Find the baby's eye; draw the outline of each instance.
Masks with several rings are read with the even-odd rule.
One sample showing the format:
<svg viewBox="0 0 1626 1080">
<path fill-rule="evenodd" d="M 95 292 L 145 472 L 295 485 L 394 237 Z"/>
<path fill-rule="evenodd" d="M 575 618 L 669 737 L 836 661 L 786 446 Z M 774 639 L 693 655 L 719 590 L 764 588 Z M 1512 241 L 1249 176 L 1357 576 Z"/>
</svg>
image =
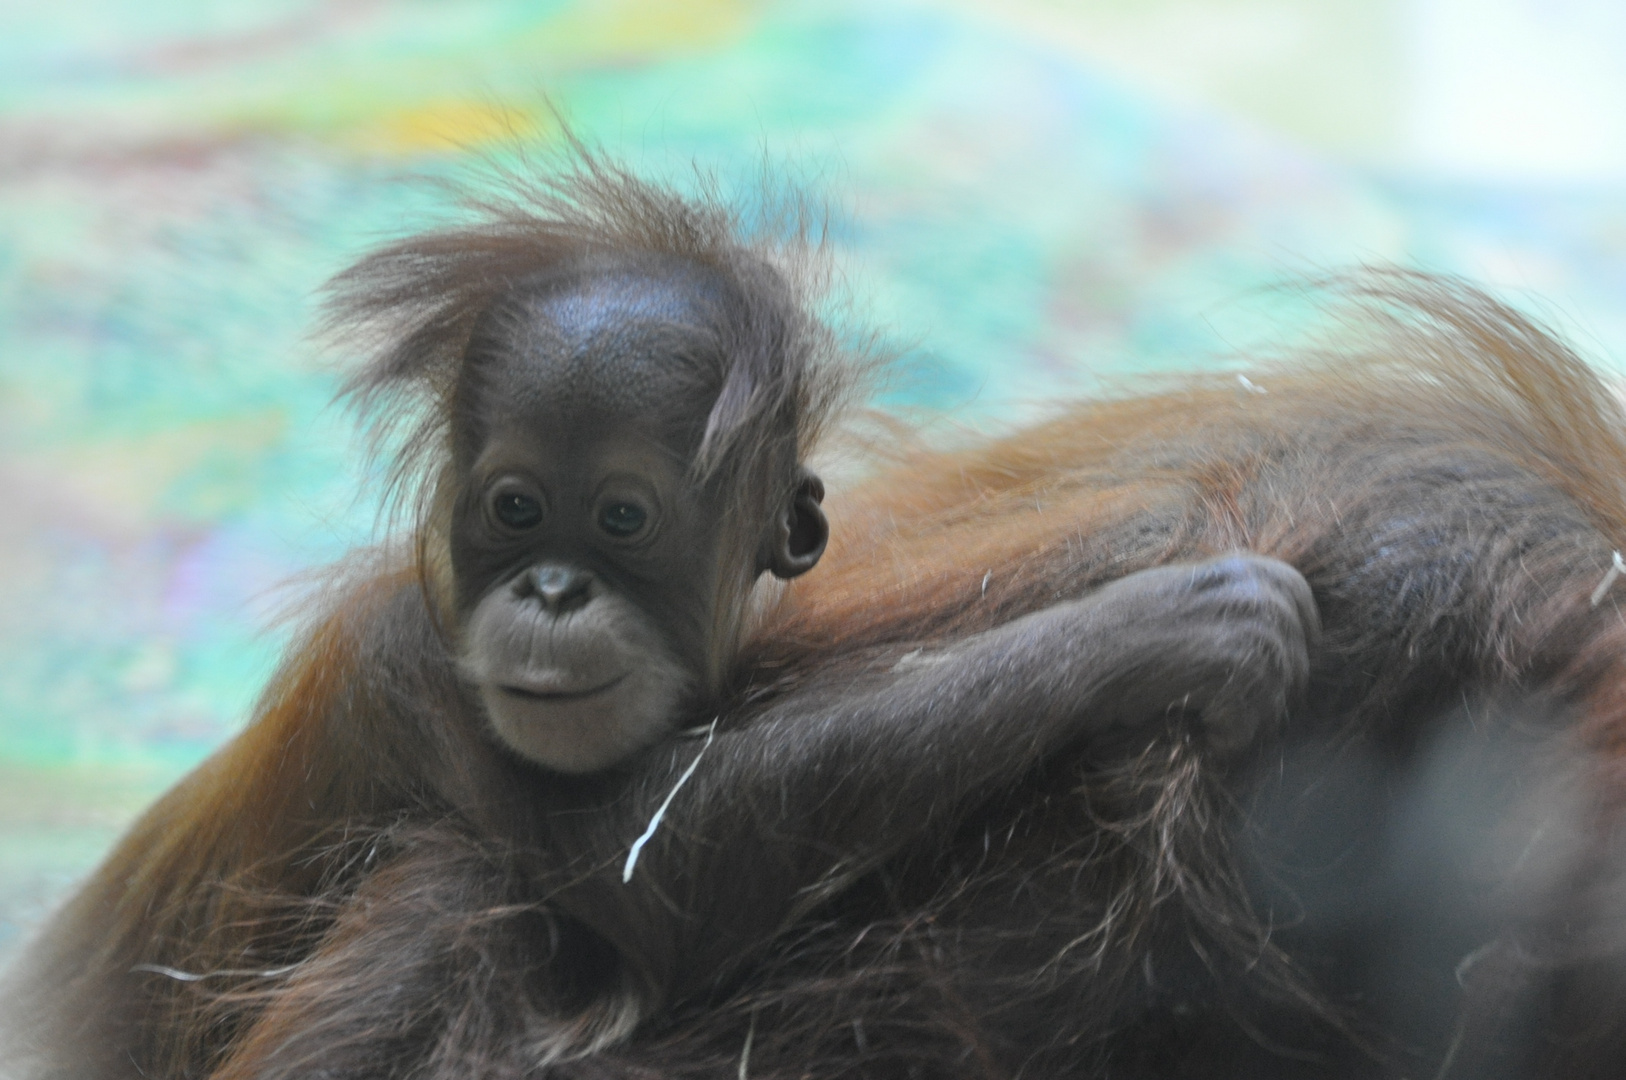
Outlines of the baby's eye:
<svg viewBox="0 0 1626 1080">
<path fill-rule="evenodd" d="M 600 511 L 598 522 L 600 528 L 610 536 L 620 539 L 629 538 L 638 534 L 645 526 L 648 516 L 646 511 L 636 504 L 624 502 L 614 502 L 605 505 Z"/>
<path fill-rule="evenodd" d="M 520 492 L 509 491 L 498 494 L 493 501 L 492 508 L 493 514 L 499 522 L 510 529 L 525 530 L 535 527 L 543 520 L 543 508 L 541 502 L 534 497 Z"/>
</svg>

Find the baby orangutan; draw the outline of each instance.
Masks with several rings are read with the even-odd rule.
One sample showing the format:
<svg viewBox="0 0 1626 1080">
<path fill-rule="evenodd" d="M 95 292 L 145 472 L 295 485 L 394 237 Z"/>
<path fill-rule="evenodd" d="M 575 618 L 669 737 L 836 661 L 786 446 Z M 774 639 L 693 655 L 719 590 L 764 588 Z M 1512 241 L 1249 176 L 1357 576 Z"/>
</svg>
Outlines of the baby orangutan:
<svg viewBox="0 0 1626 1080">
<path fill-rule="evenodd" d="M 368 257 L 336 281 L 334 320 L 377 347 L 351 392 L 385 424 L 409 423 L 400 469 L 424 486 L 413 554 L 340 591 L 286 658 L 251 726 L 156 804 L 45 931 L 15 974 L 6 1001 L 10 1062 L 24 1078 L 537 1076 L 582 1067 L 725 988 L 795 925 L 904 850 L 935 851 L 976 807 L 1014 790 L 1055 756 L 1157 740 L 1180 715 L 1197 718 L 1191 737 L 1222 759 L 1240 752 L 1304 690 L 1319 622 L 1306 580 L 1283 561 L 1222 549 L 1057 592 L 959 632 L 952 607 L 883 643 L 858 626 L 849 650 L 837 625 L 806 650 L 827 665 L 776 687 L 739 659 L 753 589 L 764 572 L 789 580 L 815 567 L 828 542 L 822 483 L 804 462 L 857 370 L 813 310 L 787 253 L 742 239 L 727 209 L 684 200 L 592 159 L 468 227 L 411 238 Z M 672 738 L 701 724 L 706 742 Z"/>
</svg>

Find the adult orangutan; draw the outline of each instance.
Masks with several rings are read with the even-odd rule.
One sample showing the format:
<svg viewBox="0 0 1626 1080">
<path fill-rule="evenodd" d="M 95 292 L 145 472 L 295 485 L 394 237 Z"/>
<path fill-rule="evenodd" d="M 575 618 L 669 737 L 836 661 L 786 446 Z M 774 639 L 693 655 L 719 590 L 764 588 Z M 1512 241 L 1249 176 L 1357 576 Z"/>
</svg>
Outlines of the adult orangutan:
<svg viewBox="0 0 1626 1080">
<path fill-rule="evenodd" d="M 423 481 L 415 542 L 341 591 L 292 650 L 251 727 L 158 803 L 46 931 L 13 978 L 7 1002 L 14 1067 L 33 1077 L 1386 1075 L 1424 1068 L 1475 1076 L 1611 1069 L 1619 975 L 1611 907 L 1609 741 L 1619 729 L 1621 621 L 1601 582 L 1626 515 L 1616 478 L 1626 461 L 1619 408 L 1573 355 L 1516 314 L 1464 289 L 1397 276 L 1365 287 L 1392 316 L 1370 350 L 1259 375 L 1264 395 L 1203 378 L 1156 397 L 1082 405 L 1035 429 L 973 449 L 912 455 L 841 500 L 829 556 L 821 482 L 805 463 L 854 369 L 812 307 L 795 253 L 742 238 L 727 208 L 681 199 L 590 158 L 466 227 L 409 239 L 371 256 L 336 282 L 334 320 L 375 350 L 351 389 L 387 425 L 407 421 L 401 475 Z M 1473 858 L 1407 877 L 1405 854 L 1445 835 Z M 1477 820 L 1452 833 L 1455 778 L 1467 769 Z M 1526 858 L 1499 859 L 1501 834 L 1526 836 Z M 758 586 L 763 572 L 793 581 L 778 598 Z"/>
</svg>

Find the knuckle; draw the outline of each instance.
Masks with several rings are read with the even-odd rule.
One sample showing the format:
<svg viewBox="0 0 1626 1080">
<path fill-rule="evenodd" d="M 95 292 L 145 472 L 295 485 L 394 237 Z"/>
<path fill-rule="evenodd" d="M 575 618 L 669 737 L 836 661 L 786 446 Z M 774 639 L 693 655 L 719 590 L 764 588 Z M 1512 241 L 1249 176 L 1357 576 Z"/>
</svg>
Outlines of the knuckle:
<svg viewBox="0 0 1626 1080">
<path fill-rule="evenodd" d="M 1194 567 L 1193 582 L 1204 588 L 1221 588 L 1247 587 L 1261 578 L 1263 571 L 1260 557 L 1245 552 L 1236 552 L 1214 557 Z"/>
</svg>

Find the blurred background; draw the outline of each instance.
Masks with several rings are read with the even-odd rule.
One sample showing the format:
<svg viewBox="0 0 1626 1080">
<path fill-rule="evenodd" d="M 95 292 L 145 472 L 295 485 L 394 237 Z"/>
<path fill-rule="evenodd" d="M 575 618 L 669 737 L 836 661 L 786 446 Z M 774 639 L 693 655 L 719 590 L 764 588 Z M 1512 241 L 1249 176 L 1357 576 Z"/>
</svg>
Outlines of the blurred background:
<svg viewBox="0 0 1626 1080">
<path fill-rule="evenodd" d="M 865 317 L 907 348 L 910 372 L 893 402 L 991 426 L 1139 373 L 1233 362 L 1284 316 L 1271 283 L 1361 263 L 1400 263 L 1477 278 L 1559 327 L 1602 367 L 1617 372 L 1626 356 L 1626 12 L 1619 0 L 827 0 L 0 0 L 0 959 L 151 798 L 243 724 L 285 638 L 270 620 L 292 579 L 374 536 L 375 496 L 346 416 L 330 404 L 340 368 L 309 339 L 318 285 L 372 244 L 434 221 L 445 198 L 420 178 L 454 172 L 472 151 L 559 136 L 549 100 L 583 136 L 648 174 L 692 185 L 695 162 L 730 186 L 753 184 L 765 161 L 828 198 L 843 286 Z"/>
</svg>

